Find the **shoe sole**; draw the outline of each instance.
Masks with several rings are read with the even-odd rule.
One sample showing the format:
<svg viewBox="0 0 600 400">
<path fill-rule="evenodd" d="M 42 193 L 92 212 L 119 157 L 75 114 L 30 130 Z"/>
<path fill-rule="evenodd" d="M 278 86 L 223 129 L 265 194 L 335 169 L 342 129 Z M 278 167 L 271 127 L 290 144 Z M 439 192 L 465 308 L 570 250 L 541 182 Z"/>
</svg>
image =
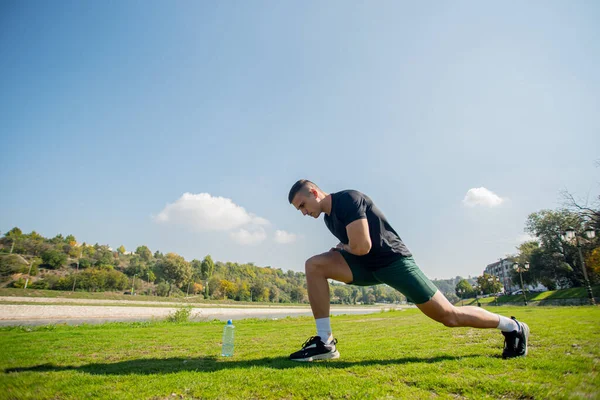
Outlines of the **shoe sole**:
<svg viewBox="0 0 600 400">
<path fill-rule="evenodd" d="M 525 353 L 521 356 L 527 356 L 528 352 L 528 339 L 530 330 L 529 329 L 528 325 L 524 323 L 520 323 L 523 330 L 523 332 L 525 340 Z"/>
<path fill-rule="evenodd" d="M 305 358 L 291 359 L 292 361 L 303 362 L 309 362 L 317 360 L 336 359 L 340 357 L 340 353 L 336 350 L 335 352 L 330 352 L 313 356 Z"/>
<path fill-rule="evenodd" d="M 525 350 L 524 354 L 512 356 L 505 356 L 503 355 L 502 359 L 509 359 L 527 356 L 528 352 L 528 339 L 530 331 L 530 330 L 527 324 L 520 322 L 518 322 L 518 323 L 523 331 L 523 335 L 525 339 Z"/>
</svg>

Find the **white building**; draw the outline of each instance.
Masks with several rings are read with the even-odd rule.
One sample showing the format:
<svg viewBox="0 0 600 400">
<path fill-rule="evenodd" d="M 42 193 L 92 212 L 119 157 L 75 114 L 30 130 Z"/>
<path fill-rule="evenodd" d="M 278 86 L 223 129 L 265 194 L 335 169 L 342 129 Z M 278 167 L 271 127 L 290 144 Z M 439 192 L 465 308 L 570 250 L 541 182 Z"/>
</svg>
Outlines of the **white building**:
<svg viewBox="0 0 600 400">
<path fill-rule="evenodd" d="M 498 277 L 504 288 L 504 293 L 509 294 L 516 290 L 520 289 L 520 282 L 513 282 L 511 278 L 511 273 L 513 262 L 508 259 L 501 259 L 494 263 L 487 265 L 483 272 L 493 276 Z"/>
<path fill-rule="evenodd" d="M 511 270 L 512 272 L 514 262 L 508 259 L 501 259 L 494 263 L 487 265 L 483 273 L 498 277 L 504 288 L 504 292 L 508 294 L 521 289 L 520 282 L 518 278 L 513 282 L 511 275 Z M 525 285 L 526 291 L 543 291 L 548 290 L 545 286 L 539 284 L 535 285 Z"/>
</svg>

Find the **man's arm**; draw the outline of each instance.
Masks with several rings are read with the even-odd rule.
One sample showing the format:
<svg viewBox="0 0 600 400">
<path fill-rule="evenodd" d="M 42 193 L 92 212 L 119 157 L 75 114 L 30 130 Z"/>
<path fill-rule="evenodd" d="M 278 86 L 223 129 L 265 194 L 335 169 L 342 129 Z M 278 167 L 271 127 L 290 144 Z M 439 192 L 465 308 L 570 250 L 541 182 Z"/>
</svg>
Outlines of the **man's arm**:
<svg viewBox="0 0 600 400">
<path fill-rule="evenodd" d="M 349 239 L 349 243 L 343 245 L 343 249 L 354 255 L 360 256 L 368 254 L 372 246 L 372 243 L 370 237 L 368 222 L 366 218 L 363 218 L 356 220 L 346 226 L 347 235 Z"/>
</svg>

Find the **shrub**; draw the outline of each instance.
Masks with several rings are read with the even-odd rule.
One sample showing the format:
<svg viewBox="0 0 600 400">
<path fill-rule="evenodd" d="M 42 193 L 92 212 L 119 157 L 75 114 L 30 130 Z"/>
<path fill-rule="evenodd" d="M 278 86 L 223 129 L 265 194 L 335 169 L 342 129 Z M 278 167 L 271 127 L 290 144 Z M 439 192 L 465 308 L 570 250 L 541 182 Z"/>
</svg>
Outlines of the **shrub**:
<svg viewBox="0 0 600 400">
<path fill-rule="evenodd" d="M 33 289 L 49 289 L 49 283 L 45 280 L 39 280 L 33 283 L 32 283 L 30 287 Z"/>
<path fill-rule="evenodd" d="M 3 280 L 8 280 L 10 275 L 21 272 L 23 268 L 26 268 L 25 273 L 28 269 L 28 264 L 23 260 L 21 256 L 14 254 L 0 256 L 0 277 Z"/>
<path fill-rule="evenodd" d="M 166 283 L 166 282 L 162 282 L 157 285 L 156 286 L 156 295 L 159 296 L 165 297 L 168 295 L 169 289 L 169 284 Z"/>
<path fill-rule="evenodd" d="M 26 282 L 25 279 L 21 278 L 18 279 L 13 281 L 9 284 L 10 287 L 17 288 L 24 288 L 25 282 Z"/>
<path fill-rule="evenodd" d="M 61 252 L 54 250 L 47 250 L 49 251 L 44 251 L 42 255 L 42 259 L 46 267 L 53 269 L 58 269 L 62 267 L 66 263 L 67 259 L 67 255 Z"/>
<path fill-rule="evenodd" d="M 180 308 L 179 309 L 172 313 L 167 316 L 166 321 L 170 322 L 177 323 L 187 322 L 191 314 L 192 307 L 191 306 L 188 306 Z"/>
</svg>

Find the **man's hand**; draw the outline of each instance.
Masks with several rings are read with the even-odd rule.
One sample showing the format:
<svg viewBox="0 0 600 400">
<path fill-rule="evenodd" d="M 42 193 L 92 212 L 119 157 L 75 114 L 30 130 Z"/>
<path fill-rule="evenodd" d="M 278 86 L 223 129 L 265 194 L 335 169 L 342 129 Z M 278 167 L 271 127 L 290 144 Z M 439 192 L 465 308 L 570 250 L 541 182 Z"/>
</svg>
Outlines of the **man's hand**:
<svg viewBox="0 0 600 400">
<path fill-rule="evenodd" d="M 340 242 L 340 244 L 339 242 L 337 246 L 336 244 L 336 247 L 331 248 L 330 251 L 338 251 L 345 250 L 344 246 L 345 246 L 344 244 Z"/>
</svg>

